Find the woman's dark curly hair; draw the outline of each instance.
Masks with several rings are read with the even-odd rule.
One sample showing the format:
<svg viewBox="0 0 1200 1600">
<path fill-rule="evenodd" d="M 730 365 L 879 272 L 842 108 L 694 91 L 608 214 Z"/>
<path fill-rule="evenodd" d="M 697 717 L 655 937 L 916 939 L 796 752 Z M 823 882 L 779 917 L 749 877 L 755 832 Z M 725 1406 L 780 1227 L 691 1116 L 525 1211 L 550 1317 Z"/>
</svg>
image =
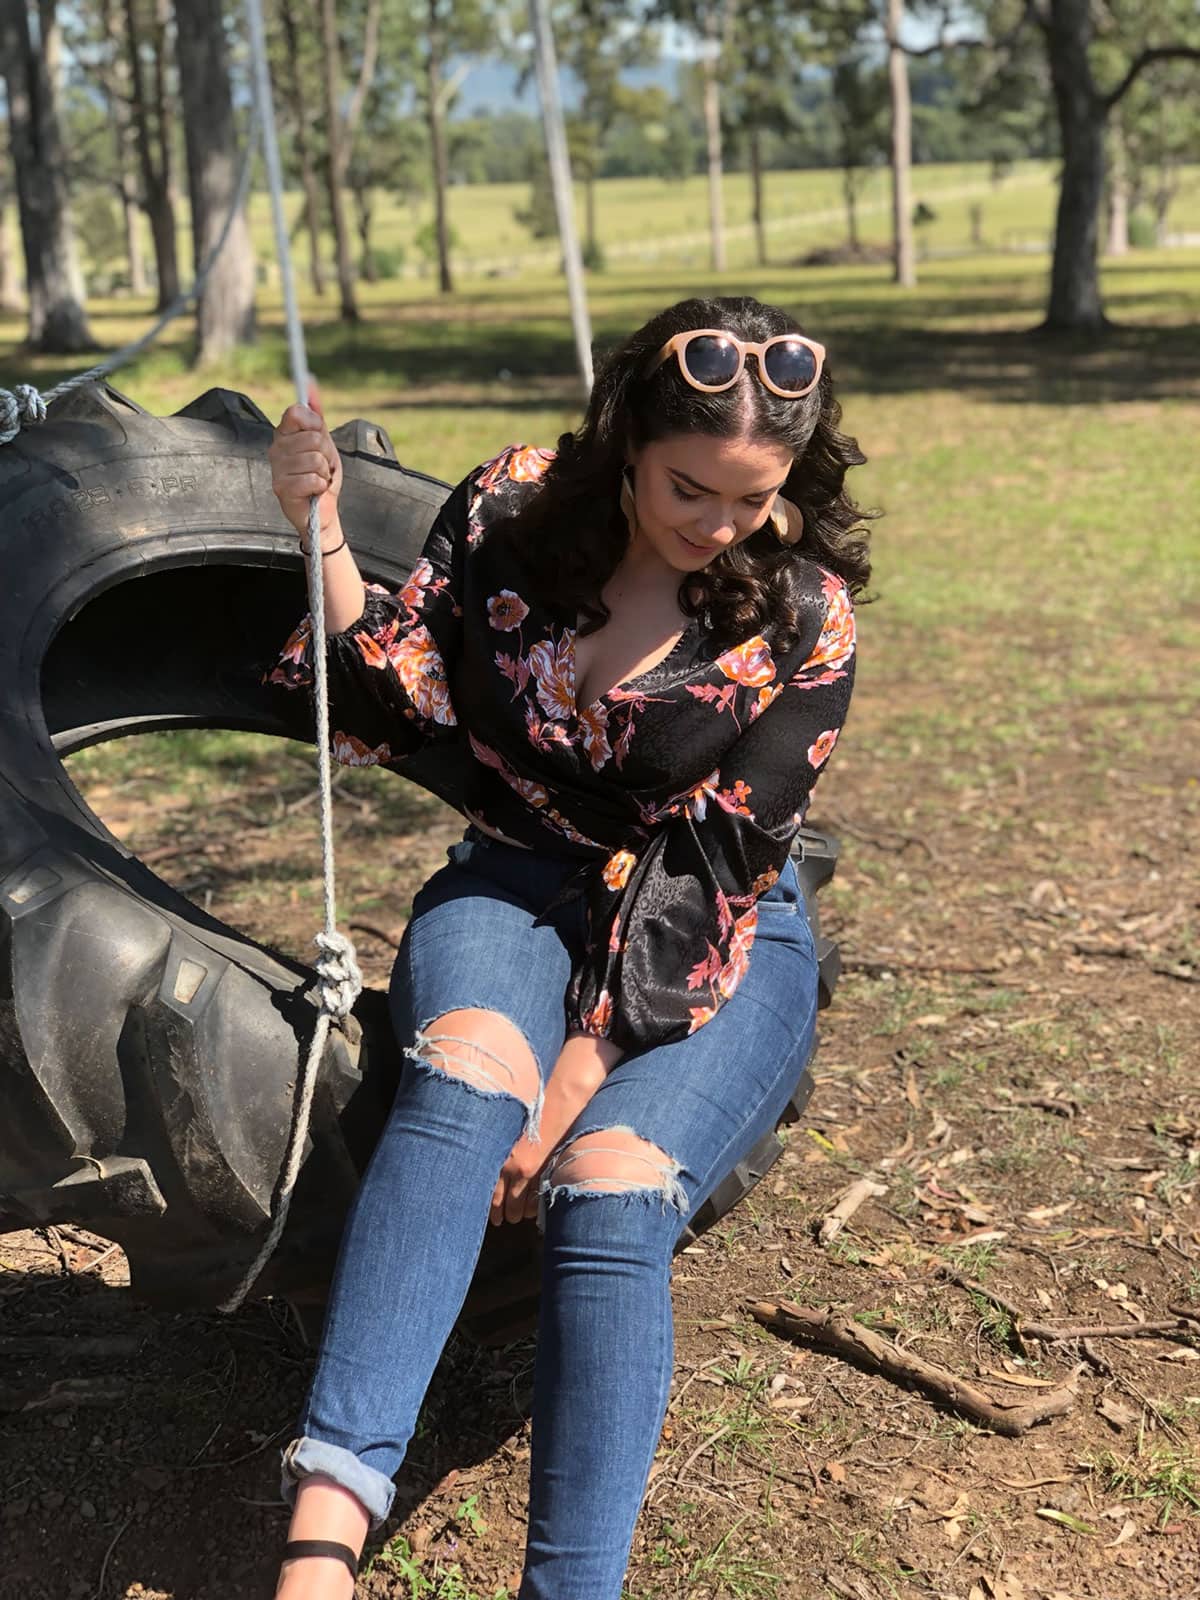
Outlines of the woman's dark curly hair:
<svg viewBox="0 0 1200 1600">
<path fill-rule="evenodd" d="M 827 363 L 815 390 L 798 400 L 778 397 L 757 380 L 752 356 L 738 384 L 711 395 L 688 386 L 672 358 L 646 377 L 646 363 L 674 334 L 699 327 L 719 327 L 752 342 L 803 329 L 784 311 L 750 297 L 689 298 L 662 310 L 607 357 L 597 374 L 586 414 L 577 432 L 562 434 L 540 489 L 515 516 L 493 528 L 493 536 L 508 542 L 542 603 L 581 614 L 580 634 L 595 632 L 610 616 L 600 594 L 628 548 L 629 528 L 618 501 L 627 451 L 673 435 L 692 433 L 778 442 L 792 453 L 793 464 L 782 493 L 803 511 L 804 533 L 794 546 L 782 546 L 768 524 L 702 568 L 681 576 L 679 605 L 686 616 L 707 616 L 717 641 L 737 642 L 771 623 L 785 649 L 798 637 L 796 556 L 810 557 L 844 579 L 855 596 L 871 577 L 864 520 L 878 513 L 861 510 L 844 490 L 846 471 L 866 461 L 855 439 L 839 431 L 841 412 Z"/>
</svg>

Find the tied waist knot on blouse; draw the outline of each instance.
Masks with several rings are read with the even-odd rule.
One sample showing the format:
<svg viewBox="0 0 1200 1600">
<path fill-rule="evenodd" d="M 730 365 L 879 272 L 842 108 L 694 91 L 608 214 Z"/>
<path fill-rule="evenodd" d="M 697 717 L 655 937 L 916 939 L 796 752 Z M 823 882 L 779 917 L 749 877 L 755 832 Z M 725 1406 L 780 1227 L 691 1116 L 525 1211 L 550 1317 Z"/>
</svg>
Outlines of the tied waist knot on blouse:
<svg viewBox="0 0 1200 1600">
<path fill-rule="evenodd" d="M 504 543 L 487 539 L 488 528 L 518 511 L 553 459 L 551 451 L 514 445 L 470 473 L 443 503 L 408 582 L 395 594 L 369 583 L 362 617 L 328 640 L 332 754 L 342 765 L 382 765 L 409 778 L 498 831 L 539 851 L 579 856 L 581 867 L 563 894 L 587 896 L 589 944 L 564 996 L 568 1029 L 606 1037 L 628 1054 L 677 1040 L 701 1028 L 733 993 L 747 968 L 757 922 L 756 899 L 775 883 L 847 713 L 855 664 L 855 620 L 847 585 L 811 559 L 797 558 L 807 582 L 796 645 L 781 653 L 761 634 L 717 654 L 695 618 L 666 658 L 583 707 L 575 699 L 574 625 L 520 592 L 528 582 Z M 265 680 L 291 690 L 312 687 L 311 619 L 303 619 Z"/>
</svg>

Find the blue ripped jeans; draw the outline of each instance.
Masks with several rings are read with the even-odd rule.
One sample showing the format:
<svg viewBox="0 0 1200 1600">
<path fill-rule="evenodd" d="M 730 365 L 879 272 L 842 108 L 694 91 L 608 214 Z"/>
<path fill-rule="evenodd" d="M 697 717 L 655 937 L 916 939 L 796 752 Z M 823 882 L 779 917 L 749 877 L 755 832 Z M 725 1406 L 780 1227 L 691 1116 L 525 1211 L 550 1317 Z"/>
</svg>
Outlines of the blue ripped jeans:
<svg viewBox="0 0 1200 1600">
<path fill-rule="evenodd" d="M 692 1036 L 621 1059 L 556 1146 L 541 1179 L 542 1284 L 535 1364 L 528 1535 L 519 1600 L 619 1600 L 635 1526 L 668 1403 L 673 1367 L 671 1260 L 684 1221 L 780 1117 L 810 1053 L 816 1019 L 817 971 L 813 939 L 791 862 L 763 899 L 746 976 L 718 1013 Z M 292 1500 L 298 1479 L 320 1471 L 353 1492 L 377 1527 L 385 1518 L 428 1384 L 465 1299 L 480 1254 L 499 1171 L 523 1130 L 536 1135 L 543 1093 L 527 1104 L 504 1087 L 500 1061 L 490 1090 L 448 1073 L 419 1048 L 425 1029 L 448 1011 L 477 1007 L 500 1013 L 531 1045 L 543 1088 L 565 1039 L 564 990 L 584 936 L 582 902 L 573 899 L 536 927 L 535 920 L 579 862 L 504 845 L 471 827 L 419 893 L 396 961 L 390 995 L 394 1026 L 407 1054 L 394 1106 L 349 1215 L 332 1288 L 317 1368 L 295 1438 L 284 1452 L 284 1497 Z M 667 1158 L 639 1184 L 615 1189 L 559 1180 L 556 1160 L 569 1176 L 567 1145 L 579 1135 L 617 1129 L 635 1133 Z"/>
</svg>

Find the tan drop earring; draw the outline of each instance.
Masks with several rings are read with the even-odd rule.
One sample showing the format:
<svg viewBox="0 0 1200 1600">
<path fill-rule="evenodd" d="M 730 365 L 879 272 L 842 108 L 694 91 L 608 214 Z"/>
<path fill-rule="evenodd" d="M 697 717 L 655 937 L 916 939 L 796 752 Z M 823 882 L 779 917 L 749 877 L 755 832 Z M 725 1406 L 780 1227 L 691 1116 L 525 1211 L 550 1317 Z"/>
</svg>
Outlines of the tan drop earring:
<svg viewBox="0 0 1200 1600">
<path fill-rule="evenodd" d="M 782 544 L 795 545 L 803 535 L 804 519 L 801 510 L 793 502 L 778 494 L 768 518 L 776 536 Z"/>
</svg>

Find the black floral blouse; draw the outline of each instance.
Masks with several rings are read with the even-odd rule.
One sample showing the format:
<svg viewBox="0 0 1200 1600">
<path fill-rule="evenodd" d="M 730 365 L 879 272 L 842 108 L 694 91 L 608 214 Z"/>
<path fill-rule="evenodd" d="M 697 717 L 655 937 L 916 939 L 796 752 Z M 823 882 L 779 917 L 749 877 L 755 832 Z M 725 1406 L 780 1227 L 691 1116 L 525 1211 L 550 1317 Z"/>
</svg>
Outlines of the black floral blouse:
<svg viewBox="0 0 1200 1600">
<path fill-rule="evenodd" d="M 444 502 L 409 580 L 397 594 L 368 583 L 364 614 L 328 641 L 333 755 L 343 765 L 381 765 L 410 778 L 514 840 L 581 861 L 560 899 L 586 894 L 590 942 L 565 995 L 568 1028 L 608 1038 L 628 1054 L 685 1037 L 711 1019 L 745 974 L 757 924 L 756 899 L 776 881 L 847 714 L 856 659 L 852 602 L 844 581 L 808 558 L 797 558 L 808 581 L 799 642 L 781 654 L 760 634 L 718 654 L 700 620 L 693 618 L 667 658 L 584 707 L 575 702 L 575 621 L 523 597 L 514 557 L 486 533 L 536 491 L 552 453 L 514 445 L 467 475 Z M 303 619 L 266 679 L 291 690 L 312 684 L 310 619 Z"/>
</svg>

